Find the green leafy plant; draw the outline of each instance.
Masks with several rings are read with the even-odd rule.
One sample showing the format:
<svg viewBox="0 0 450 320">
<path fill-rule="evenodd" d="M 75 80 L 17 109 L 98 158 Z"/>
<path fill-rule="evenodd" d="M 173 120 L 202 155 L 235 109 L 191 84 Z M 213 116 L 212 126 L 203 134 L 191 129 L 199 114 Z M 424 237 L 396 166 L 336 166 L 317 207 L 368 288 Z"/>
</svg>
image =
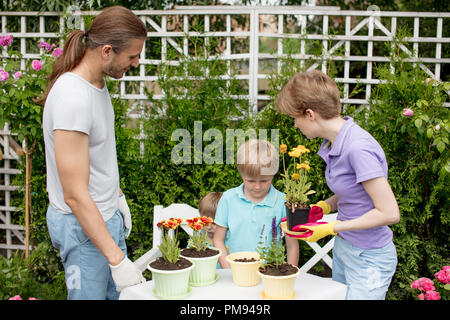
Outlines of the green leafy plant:
<svg viewBox="0 0 450 320">
<path fill-rule="evenodd" d="M 286 256 L 285 247 L 280 239 L 278 241 L 278 228 L 276 224 L 276 216 L 272 220 L 271 231 L 272 239 L 268 245 L 264 246 L 264 242 L 261 238 L 260 244 L 256 250 L 260 256 L 263 261 L 262 268 L 271 266 L 276 267 L 286 263 Z M 265 225 L 261 231 L 261 237 L 263 233 Z"/>
<path fill-rule="evenodd" d="M 177 238 L 178 230 L 179 225 L 182 223 L 182 219 L 176 218 L 172 218 L 167 221 L 163 220 L 156 225 L 166 231 L 166 233 L 163 233 L 163 237 L 161 243 L 158 248 L 161 252 L 164 259 L 169 262 L 174 264 L 178 262 L 181 251 L 179 247 L 179 242 Z M 170 231 L 175 232 L 174 236 L 169 234 Z"/>
<path fill-rule="evenodd" d="M 19 251 L 15 251 L 9 259 L 0 254 L 0 300 L 4 300 L 19 295 L 24 299 L 32 297 L 43 300 L 49 299 L 54 300 L 59 300 L 66 299 L 67 295 L 64 273 L 59 256 L 54 253 L 49 243 L 42 242 L 33 250 L 28 258 L 24 258 L 24 252 Z"/>
</svg>

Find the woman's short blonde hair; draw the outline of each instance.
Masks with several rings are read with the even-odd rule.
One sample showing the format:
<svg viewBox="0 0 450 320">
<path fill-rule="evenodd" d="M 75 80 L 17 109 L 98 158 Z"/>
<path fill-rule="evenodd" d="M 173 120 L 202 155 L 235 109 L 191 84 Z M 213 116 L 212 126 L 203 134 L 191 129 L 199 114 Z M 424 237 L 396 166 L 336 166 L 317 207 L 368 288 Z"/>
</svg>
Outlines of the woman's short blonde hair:
<svg viewBox="0 0 450 320">
<path fill-rule="evenodd" d="M 198 208 L 200 215 L 209 217 L 215 220 L 215 216 L 218 204 L 221 197 L 223 193 L 221 192 L 210 192 L 200 199 L 199 204 L 199 208 Z"/>
<path fill-rule="evenodd" d="M 329 119 L 340 115 L 341 109 L 340 96 L 340 92 L 335 82 L 329 76 L 318 70 L 314 70 L 309 72 L 297 73 L 284 87 L 278 97 L 276 103 L 276 107 L 280 112 L 293 117 L 304 116 L 306 109 L 310 109 L 320 114 L 323 119 Z"/>
<path fill-rule="evenodd" d="M 251 139 L 241 145 L 237 151 L 236 160 L 236 165 L 241 177 L 254 178 L 269 176 L 273 176 L 278 172 L 279 164 L 279 156 L 278 151 L 273 144 L 265 140 Z"/>
</svg>

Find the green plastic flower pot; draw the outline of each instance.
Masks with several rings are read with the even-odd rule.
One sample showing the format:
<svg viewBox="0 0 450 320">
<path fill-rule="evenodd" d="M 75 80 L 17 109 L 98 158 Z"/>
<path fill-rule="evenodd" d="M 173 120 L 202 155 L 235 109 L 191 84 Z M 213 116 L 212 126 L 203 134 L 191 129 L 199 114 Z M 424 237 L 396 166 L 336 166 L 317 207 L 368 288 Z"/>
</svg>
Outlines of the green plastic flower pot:
<svg viewBox="0 0 450 320">
<path fill-rule="evenodd" d="M 216 273 L 217 263 L 219 258 L 221 254 L 221 250 L 214 247 L 209 248 L 219 252 L 215 255 L 210 257 L 198 258 L 191 257 L 180 255 L 184 258 L 192 262 L 195 265 L 190 274 L 189 281 L 189 285 L 194 286 L 208 286 L 214 283 L 218 280 L 218 274 Z"/>
<path fill-rule="evenodd" d="M 191 271 L 194 267 L 194 264 L 187 268 L 179 270 L 163 270 L 152 268 L 149 263 L 148 268 L 152 273 L 152 278 L 154 285 L 153 294 L 157 297 L 161 299 L 176 299 L 176 300 L 185 298 L 190 295 L 191 291 L 189 284 L 189 276 Z"/>
</svg>

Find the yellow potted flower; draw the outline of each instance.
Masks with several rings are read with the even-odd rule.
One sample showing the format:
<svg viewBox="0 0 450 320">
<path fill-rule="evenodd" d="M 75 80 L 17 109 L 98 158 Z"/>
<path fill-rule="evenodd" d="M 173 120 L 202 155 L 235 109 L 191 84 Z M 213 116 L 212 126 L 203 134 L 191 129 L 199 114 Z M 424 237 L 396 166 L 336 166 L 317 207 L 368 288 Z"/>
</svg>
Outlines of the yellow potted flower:
<svg viewBox="0 0 450 320">
<path fill-rule="evenodd" d="M 315 193 L 315 191 L 311 189 L 311 182 L 308 181 L 308 173 L 311 168 L 308 161 L 304 159 L 306 154 L 311 151 L 303 145 L 299 145 L 293 148 L 289 152 L 286 144 L 280 144 L 280 151 L 283 161 L 283 168 L 284 172 L 281 174 L 282 178 L 278 182 L 286 196 L 286 212 L 287 228 L 291 231 L 293 226 L 300 224 L 308 223 L 310 209 L 308 196 Z M 286 153 L 289 156 L 290 161 L 286 164 Z"/>
</svg>

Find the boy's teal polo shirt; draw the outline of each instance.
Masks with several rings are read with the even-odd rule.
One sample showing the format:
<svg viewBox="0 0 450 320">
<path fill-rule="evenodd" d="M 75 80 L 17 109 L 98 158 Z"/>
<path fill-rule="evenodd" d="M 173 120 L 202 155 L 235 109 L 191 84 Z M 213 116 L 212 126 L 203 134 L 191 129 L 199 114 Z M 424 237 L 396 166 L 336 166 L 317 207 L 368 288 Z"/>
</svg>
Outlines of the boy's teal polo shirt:
<svg viewBox="0 0 450 320">
<path fill-rule="evenodd" d="M 280 230 L 279 226 L 282 218 L 286 216 L 285 209 L 285 194 L 271 186 L 267 195 L 260 203 L 254 204 L 245 197 L 243 190 L 244 183 L 239 186 L 228 190 L 224 192 L 220 200 L 216 211 L 215 224 L 228 228 L 227 245 L 230 249 L 230 253 L 242 251 L 256 251 L 260 241 L 264 241 L 265 245 L 268 245 L 272 239 L 272 233 L 271 229 L 272 223 L 272 218 L 276 216 L 277 238 L 280 239 Z"/>
</svg>

